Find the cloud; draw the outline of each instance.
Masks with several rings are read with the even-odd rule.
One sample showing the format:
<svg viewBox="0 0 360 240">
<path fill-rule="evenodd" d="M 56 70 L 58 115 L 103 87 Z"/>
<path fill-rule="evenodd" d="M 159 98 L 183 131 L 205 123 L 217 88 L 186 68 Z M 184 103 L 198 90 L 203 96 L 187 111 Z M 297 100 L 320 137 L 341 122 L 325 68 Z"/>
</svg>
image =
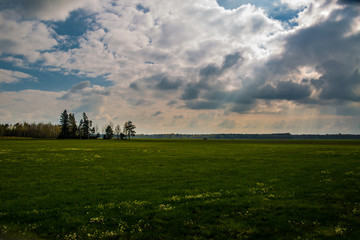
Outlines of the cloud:
<svg viewBox="0 0 360 240">
<path fill-rule="evenodd" d="M 217 109 L 222 107 L 223 106 L 221 102 L 215 101 L 205 101 L 199 100 L 201 101 L 187 101 L 186 103 L 186 107 L 192 109 L 198 110 L 203 109 Z"/>
<path fill-rule="evenodd" d="M 227 120 L 227 119 L 218 124 L 218 128 L 219 127 L 227 129 L 234 129 L 236 126 L 236 122 L 232 120 Z"/>
<path fill-rule="evenodd" d="M 0 54 L 12 54 L 25 56 L 29 62 L 34 62 L 40 58 L 40 51 L 50 50 L 57 45 L 57 40 L 53 36 L 54 32 L 43 23 L 37 20 L 31 21 L 20 21 L 17 17 L 16 13 L 4 11 L 0 11 L 0 20 L 1 24 L 0 29 Z"/>
<path fill-rule="evenodd" d="M 80 95 L 87 96 L 87 97 L 91 95 L 104 96 L 108 96 L 110 95 L 110 91 L 101 86 L 95 85 L 91 86 L 90 81 L 83 81 L 76 84 L 69 90 L 63 95 L 58 99 L 61 100 L 67 100 L 74 96 L 75 95 Z"/>
<path fill-rule="evenodd" d="M 158 111 L 154 113 L 153 112 L 152 116 L 158 116 L 162 114 L 162 112 L 160 111 Z"/>
<path fill-rule="evenodd" d="M 96 0 L 54 0 L 50 1 L 46 0 L 5 0 L 4 7 L 10 7 L 15 8 L 17 12 L 21 14 L 25 19 L 35 19 L 61 21 L 65 20 L 69 15 L 71 11 L 81 8 L 94 9 L 98 8 L 100 6 L 100 2 Z"/>
<path fill-rule="evenodd" d="M 273 58 L 267 63 L 273 74 L 287 75 L 292 72 L 297 71 L 302 67 L 307 66 L 315 66 L 315 70 L 321 75 L 318 79 L 312 79 L 311 83 L 317 90 L 320 100 L 330 99 L 334 99 L 350 101 L 359 101 L 360 93 L 356 91 L 360 86 L 358 69 L 360 61 L 357 57 L 360 53 L 360 49 L 357 44 L 360 37 L 360 32 L 349 35 L 347 34 L 352 31 L 351 26 L 352 22 L 359 17 L 359 11 L 346 7 L 343 9 L 335 10 L 329 15 L 328 20 L 300 30 L 290 35 L 286 39 L 286 43 L 284 51 L 280 58 Z M 303 86 L 304 94 L 309 90 Z"/>
<path fill-rule="evenodd" d="M 335 8 L 332 10 L 327 19 L 316 23 L 308 27 L 302 28 L 289 34 L 284 38 L 285 42 L 284 49 L 279 54 L 275 54 L 269 57 L 267 61 L 255 68 L 254 76 L 244 79 L 242 88 L 225 93 L 232 105 L 229 110 L 240 113 L 246 113 L 257 112 L 262 108 L 259 108 L 260 99 L 271 101 L 284 100 L 296 102 L 299 104 L 317 104 L 323 107 L 324 105 L 329 104 L 333 107 L 340 106 L 343 101 L 353 101 L 358 102 L 360 99 L 360 79 L 358 67 L 360 62 L 357 57 L 360 53 L 360 50 L 356 43 L 359 39 L 360 33 L 348 35 L 352 30 L 351 25 L 359 16 L 359 12 L 353 9 L 346 7 L 341 9 Z M 325 10 L 329 7 L 326 5 L 322 5 Z M 306 77 L 307 73 L 313 77 Z"/>
<path fill-rule="evenodd" d="M 181 97 L 182 100 L 192 100 L 197 99 L 201 96 L 207 98 L 207 97 L 212 98 L 211 94 L 208 93 L 216 90 L 218 94 L 220 89 L 222 90 L 225 84 L 219 81 L 219 77 L 223 74 L 229 69 L 243 60 L 239 52 L 235 53 L 226 55 L 221 66 L 211 63 L 204 67 L 200 68 L 198 73 L 199 79 L 197 82 L 192 82 L 187 84 Z M 202 108 L 202 106 L 207 107 L 215 107 L 215 103 L 207 101 L 201 101 L 197 103 L 193 101 L 186 104 L 189 108 L 195 109 Z M 222 105 L 218 103 L 217 106 Z M 202 92 L 205 95 L 201 95 Z"/>
<path fill-rule="evenodd" d="M 127 99 L 127 102 L 131 105 L 137 107 L 148 107 L 153 105 L 154 103 L 155 102 L 144 99 L 134 98 L 131 98 Z"/>
<path fill-rule="evenodd" d="M 179 78 L 168 77 L 166 74 L 156 74 L 149 77 L 138 79 L 134 82 L 133 82 L 128 86 L 131 88 L 138 91 L 143 90 L 150 89 L 162 91 L 170 91 L 177 90 L 183 83 L 181 79 Z"/>
<path fill-rule="evenodd" d="M 175 120 L 182 119 L 185 117 L 182 115 L 177 115 L 173 116 L 174 121 Z"/>
<path fill-rule="evenodd" d="M 61 103 L 55 99 L 63 93 L 52 92 L 48 92 L 36 90 L 23 90 L 25 91 L 12 92 L 8 92 L 8 91 L 0 93 L 0 111 L 6 111 L 7 113 L 6 118 L 2 119 L 2 122 L 14 123 L 27 121 L 28 122 L 49 122 L 58 123 L 60 114 L 64 109 L 68 107 L 68 102 Z M 7 112 L 8 106 L 11 106 L 11 110 Z"/>
<path fill-rule="evenodd" d="M 28 74 L 21 72 L 17 71 L 13 71 L 4 69 L 0 69 L 0 84 L 3 83 L 16 83 L 21 81 L 25 79 L 29 79 L 33 81 L 36 81 L 36 78 Z"/>
<path fill-rule="evenodd" d="M 358 68 L 352 73 L 345 73 L 347 72 L 341 73 L 335 73 L 328 68 L 330 66 L 326 66 L 325 72 L 323 76 L 316 80 L 312 80 L 311 83 L 317 88 L 320 93 L 319 94 L 320 99 L 327 100 L 332 99 L 336 99 L 341 101 L 345 100 L 346 101 L 353 101 L 360 102 L 360 95 L 359 91 L 360 87 L 360 76 Z M 335 61 L 331 63 L 327 63 L 327 65 L 331 65 L 336 68 L 340 70 L 342 63 L 341 63 Z"/>
<path fill-rule="evenodd" d="M 199 96 L 200 92 L 199 88 L 198 90 L 194 84 L 188 84 L 181 97 L 182 100 L 188 100 L 197 99 Z"/>
<path fill-rule="evenodd" d="M 268 84 L 260 88 L 255 97 L 261 99 L 266 99 L 271 100 L 278 99 L 293 100 L 297 100 L 305 98 L 310 96 L 312 91 L 311 92 L 311 88 L 307 85 L 304 85 L 296 83 L 292 81 L 282 81 L 280 82 L 279 82 L 274 86 Z"/>
<path fill-rule="evenodd" d="M 90 86 L 90 81 L 84 81 L 80 82 L 74 85 L 69 91 L 71 93 L 76 93 Z"/>
<path fill-rule="evenodd" d="M 182 81 L 180 80 L 171 81 L 165 76 L 163 76 L 160 80 L 155 86 L 156 89 L 163 90 L 175 90 L 179 88 L 182 84 Z"/>
<path fill-rule="evenodd" d="M 168 102 L 167 105 L 167 106 L 171 106 L 170 107 L 175 105 L 179 102 L 176 100 L 172 100 Z"/>
<path fill-rule="evenodd" d="M 338 3 L 341 4 L 350 4 L 359 5 L 360 3 L 358 0 L 338 0 Z"/>
<path fill-rule="evenodd" d="M 132 83 L 128 86 L 132 89 L 139 91 L 140 90 L 138 84 L 134 82 Z"/>
</svg>

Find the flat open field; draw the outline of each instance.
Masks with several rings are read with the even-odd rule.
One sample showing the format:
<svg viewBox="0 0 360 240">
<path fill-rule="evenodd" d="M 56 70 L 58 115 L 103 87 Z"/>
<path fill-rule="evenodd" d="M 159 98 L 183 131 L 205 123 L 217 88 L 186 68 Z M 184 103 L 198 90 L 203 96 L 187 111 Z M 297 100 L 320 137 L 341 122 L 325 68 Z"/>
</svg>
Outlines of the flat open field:
<svg viewBox="0 0 360 240">
<path fill-rule="evenodd" d="M 225 141 L 181 140 L 142 140 L 120 141 L 92 140 L 7 140 L 0 140 L 0 239 L 360 239 L 360 141 Z"/>
</svg>

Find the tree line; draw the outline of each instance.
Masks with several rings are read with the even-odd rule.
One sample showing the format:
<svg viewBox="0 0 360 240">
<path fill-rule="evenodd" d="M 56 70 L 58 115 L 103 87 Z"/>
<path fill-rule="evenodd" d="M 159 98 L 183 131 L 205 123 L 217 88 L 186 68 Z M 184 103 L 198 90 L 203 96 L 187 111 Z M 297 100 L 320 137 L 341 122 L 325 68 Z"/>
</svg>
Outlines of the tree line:
<svg viewBox="0 0 360 240">
<path fill-rule="evenodd" d="M 7 124 L 0 124 L 0 136 L 19 137 L 45 138 L 57 138 L 59 135 L 60 131 L 60 127 L 59 125 L 55 125 L 51 123 L 31 123 L 23 122 L 25 123 Z"/>
<path fill-rule="evenodd" d="M 96 139 L 101 137 L 100 133 L 97 130 L 93 125 L 93 122 L 87 116 L 85 112 L 84 112 L 78 126 L 75 117 L 74 113 L 68 113 L 66 109 L 61 113 L 60 120 L 60 133 L 58 138 L 69 139 Z M 105 129 L 105 134 L 103 135 L 103 139 L 113 139 L 115 135 L 116 139 L 124 139 L 127 137 L 130 141 L 130 137 L 135 136 L 136 132 L 135 131 L 136 126 L 130 121 L 125 122 L 122 132 L 120 125 L 117 125 L 114 130 L 112 124 L 108 124 Z"/>
<path fill-rule="evenodd" d="M 12 124 L 0 124 L 0 136 L 17 137 L 47 138 L 74 139 L 96 139 L 102 137 L 106 139 L 113 139 L 114 137 L 118 139 L 129 139 L 136 134 L 135 130 L 136 126 L 130 121 L 124 123 L 123 129 L 118 125 L 114 128 L 111 123 L 106 126 L 103 136 L 99 133 L 97 128 L 93 126 L 93 122 L 88 118 L 85 112 L 82 114 L 82 118 L 78 124 L 76 121 L 74 113 L 69 113 L 65 109 L 60 116 L 60 124 L 44 123 L 26 123 L 28 122 Z"/>
</svg>

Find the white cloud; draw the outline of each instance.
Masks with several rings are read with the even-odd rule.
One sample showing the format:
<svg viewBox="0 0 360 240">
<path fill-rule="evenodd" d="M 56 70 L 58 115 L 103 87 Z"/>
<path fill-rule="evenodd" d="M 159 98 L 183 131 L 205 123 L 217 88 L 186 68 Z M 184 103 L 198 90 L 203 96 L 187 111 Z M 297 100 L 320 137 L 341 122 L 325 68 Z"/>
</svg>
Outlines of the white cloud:
<svg viewBox="0 0 360 240">
<path fill-rule="evenodd" d="M 281 24 L 277 21 L 269 19 L 262 11 L 249 5 L 245 5 L 233 11 L 225 10 L 217 5 L 215 1 L 202 1 L 195 4 L 191 1 L 174 2 L 170 1 L 143 1 L 142 5 L 150 9 L 145 13 L 136 9 L 136 3 L 128 3 L 118 2 L 116 6 L 112 5 L 97 14 L 95 20 L 98 28 L 93 31 L 89 31 L 79 41 L 79 48 L 64 51 L 48 52 L 41 54 L 47 66 L 55 66 L 70 70 L 79 70 L 92 77 L 109 73 L 107 79 L 126 87 L 133 80 L 158 73 L 170 71 L 172 75 L 190 78 L 189 74 L 202 65 L 221 60 L 226 55 L 243 49 L 247 50 L 247 58 L 256 59 L 266 57 L 273 51 L 279 48 L 278 33 L 283 31 Z M 154 62 L 151 66 L 145 62 Z"/>
<path fill-rule="evenodd" d="M 36 78 L 28 74 L 21 72 L 8 70 L 4 69 L 0 69 L 0 84 L 3 83 L 16 83 L 24 79 L 31 79 L 32 81 L 36 80 Z"/>
<path fill-rule="evenodd" d="M 0 54 L 12 54 L 25 56 L 29 62 L 34 62 L 38 59 L 40 55 L 39 51 L 49 50 L 53 47 L 57 45 L 57 41 L 53 37 L 54 32 L 50 29 L 43 23 L 37 20 L 29 21 L 21 21 L 17 16 L 17 14 L 11 11 L 0 11 Z"/>
<path fill-rule="evenodd" d="M 336 0 L 322 0 L 318 1 L 308 1 L 306 5 L 307 6 L 303 11 L 298 14 L 298 18 L 294 19 L 294 21 L 298 23 L 298 25 L 297 29 L 310 27 L 321 22 L 324 22 L 328 20 L 330 15 L 334 10 L 343 8 L 343 6 L 336 4 Z"/>
</svg>

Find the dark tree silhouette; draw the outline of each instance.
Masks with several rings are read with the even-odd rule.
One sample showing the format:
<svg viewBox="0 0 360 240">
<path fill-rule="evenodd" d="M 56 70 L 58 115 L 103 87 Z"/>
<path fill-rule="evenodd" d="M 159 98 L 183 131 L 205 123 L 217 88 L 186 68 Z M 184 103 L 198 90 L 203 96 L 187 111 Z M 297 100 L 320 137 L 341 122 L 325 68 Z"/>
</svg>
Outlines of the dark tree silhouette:
<svg viewBox="0 0 360 240">
<path fill-rule="evenodd" d="M 83 114 L 83 118 L 80 120 L 79 129 L 80 138 L 89 139 L 90 137 L 90 132 L 92 125 L 92 121 L 88 119 L 88 118 L 85 112 Z"/>
<path fill-rule="evenodd" d="M 69 136 L 69 116 L 66 109 L 65 109 L 61 115 L 60 118 L 61 131 L 59 135 L 59 138 L 68 138 Z"/>
<path fill-rule="evenodd" d="M 125 122 L 123 129 L 124 136 L 125 134 L 128 138 L 130 141 L 130 136 L 135 136 L 136 132 L 133 130 L 137 127 L 130 121 L 126 121 L 128 122 Z"/>
<path fill-rule="evenodd" d="M 69 116 L 69 138 L 74 138 L 74 139 L 78 137 L 78 129 L 77 124 L 75 119 L 75 115 L 72 113 L 70 113 Z"/>
<path fill-rule="evenodd" d="M 114 135 L 113 129 L 112 129 L 111 125 L 109 125 L 106 127 L 105 134 L 105 138 L 108 139 L 112 139 Z"/>
</svg>

